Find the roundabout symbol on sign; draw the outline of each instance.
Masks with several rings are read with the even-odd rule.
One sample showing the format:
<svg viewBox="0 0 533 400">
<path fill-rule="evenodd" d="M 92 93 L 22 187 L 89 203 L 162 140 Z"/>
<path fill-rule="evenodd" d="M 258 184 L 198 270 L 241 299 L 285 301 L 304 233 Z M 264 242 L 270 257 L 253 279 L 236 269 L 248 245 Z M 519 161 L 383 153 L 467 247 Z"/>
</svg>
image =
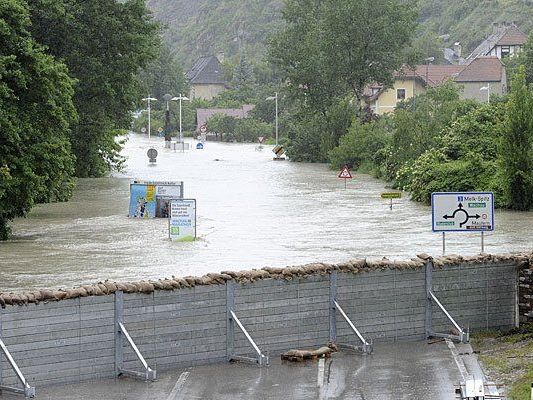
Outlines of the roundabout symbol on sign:
<svg viewBox="0 0 533 400">
<path fill-rule="evenodd" d="M 473 218 L 477 219 L 481 218 L 479 214 L 474 215 L 470 215 L 467 211 L 463 209 L 463 206 L 461 202 L 460 202 L 457 209 L 453 211 L 453 215 L 449 215 L 447 214 L 442 217 L 447 220 L 450 219 L 454 219 L 457 213 L 464 213 L 464 214 L 465 219 L 458 225 L 461 227 L 469 221 L 469 219 Z"/>
</svg>

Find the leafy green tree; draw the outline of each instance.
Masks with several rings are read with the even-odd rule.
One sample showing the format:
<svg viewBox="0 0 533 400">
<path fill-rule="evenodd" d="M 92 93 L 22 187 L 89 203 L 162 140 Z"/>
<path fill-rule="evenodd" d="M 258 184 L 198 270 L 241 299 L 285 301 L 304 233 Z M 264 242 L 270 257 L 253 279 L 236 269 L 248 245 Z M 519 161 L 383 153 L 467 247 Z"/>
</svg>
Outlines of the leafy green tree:
<svg viewBox="0 0 533 400">
<path fill-rule="evenodd" d="M 506 119 L 506 123 L 501 144 L 501 158 L 505 180 L 505 188 L 510 208 L 518 210 L 529 210 L 533 205 L 533 163 L 532 159 L 533 153 L 533 87 L 526 84 L 526 76 L 525 67 L 521 66 L 513 78 L 511 91 Z"/>
<path fill-rule="evenodd" d="M 234 134 L 236 126 L 236 118 L 220 113 L 212 116 L 207 122 L 207 126 L 209 131 L 218 133 L 222 135 L 227 134 Z"/>
<path fill-rule="evenodd" d="M 43 48 L 34 41 L 29 31 L 30 27 L 29 13 L 25 2 L 18 0 L 3 0 L 0 4 L 0 199 L 0 239 L 6 239 L 9 233 L 8 222 L 16 217 L 24 216 L 35 203 L 66 200 L 71 194 L 73 186 L 74 161 L 69 140 L 69 126 L 77 117 L 72 101 L 73 91 L 73 82 L 69 77 L 65 66 L 44 53 Z"/>
<path fill-rule="evenodd" d="M 257 142 L 257 137 L 262 137 L 266 138 L 272 135 L 272 125 L 258 120 L 253 118 L 245 118 L 241 119 L 237 119 L 236 123 L 235 132 L 235 140 L 238 142 Z"/>
<path fill-rule="evenodd" d="M 238 87 L 242 87 L 243 86 L 252 84 L 254 81 L 254 75 L 253 66 L 249 62 L 245 54 L 241 54 L 239 61 L 234 70 L 233 79 L 234 84 Z"/>
<path fill-rule="evenodd" d="M 141 95 L 137 78 L 140 69 L 146 66 L 147 62 L 155 57 L 160 42 L 158 26 L 152 22 L 144 0 L 117 1 L 113 0 L 28 0 L 31 13 L 32 34 L 39 43 L 46 45 L 48 53 L 64 61 L 68 67 L 70 75 L 77 80 L 74 101 L 80 120 L 72 126 L 71 141 L 77 159 L 76 174 L 81 177 L 104 175 L 111 168 L 120 166 L 120 144 L 115 137 L 130 126 L 131 112 Z"/>
<path fill-rule="evenodd" d="M 351 93 L 359 105 L 365 85 L 373 82 L 390 83 L 394 72 L 405 62 L 404 49 L 409 45 L 416 26 L 417 14 L 415 4 L 410 0 L 362 0 L 355 2 L 351 0 L 288 0 L 282 16 L 287 26 L 274 37 L 271 46 L 271 55 L 273 60 L 285 74 L 295 95 L 306 100 L 312 108 L 321 111 L 326 109 L 325 105 L 335 102 L 334 97 L 341 96 Z"/>
<path fill-rule="evenodd" d="M 354 168 L 368 172 L 376 172 L 375 170 L 378 165 L 376 158 L 376 154 L 383 150 L 391 140 L 391 134 L 388 126 L 390 122 L 390 118 L 384 117 L 378 120 L 363 124 L 355 118 L 346 135 L 340 138 L 339 145 L 330 151 L 329 155 L 331 164 L 333 168 L 338 168 L 343 165 L 346 164 Z"/>
<path fill-rule="evenodd" d="M 428 150 L 434 147 L 443 129 L 460 116 L 465 114 L 480 104 L 471 100 L 460 100 L 457 87 L 453 83 L 449 82 L 434 88 L 429 88 L 426 93 L 414 97 L 400 104 L 393 116 L 394 126 L 391 143 L 386 160 L 386 169 L 388 179 L 394 180 L 399 169 L 412 162 Z"/>
<path fill-rule="evenodd" d="M 519 57 L 513 57 L 510 59 L 518 58 L 521 63 L 525 66 L 525 79 L 528 84 L 533 84 L 533 33 L 528 36 L 528 40 L 525 44 L 521 53 L 519 53 Z"/>
<path fill-rule="evenodd" d="M 188 92 L 188 84 L 181 65 L 173 54 L 169 44 L 164 44 L 160 47 L 158 57 L 151 61 L 149 65 L 140 72 L 139 76 L 139 80 L 141 84 L 141 91 L 145 96 L 150 95 L 160 100 L 152 105 L 154 108 L 159 109 L 165 108 L 165 103 L 162 98 L 166 93 L 176 97 L 180 94 L 186 95 Z"/>
</svg>

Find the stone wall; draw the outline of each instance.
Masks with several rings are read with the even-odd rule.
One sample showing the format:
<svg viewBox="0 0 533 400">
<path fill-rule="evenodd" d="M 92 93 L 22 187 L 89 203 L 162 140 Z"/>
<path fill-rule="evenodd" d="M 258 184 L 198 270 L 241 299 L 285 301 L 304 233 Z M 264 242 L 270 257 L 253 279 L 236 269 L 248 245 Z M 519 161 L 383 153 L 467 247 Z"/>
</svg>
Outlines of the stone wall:
<svg viewBox="0 0 533 400">
<path fill-rule="evenodd" d="M 264 353 L 274 356 L 291 348 L 317 347 L 328 343 L 330 336 L 332 315 L 331 300 L 333 295 L 364 336 L 373 339 L 376 346 L 386 341 L 423 340 L 426 332 L 425 311 L 427 306 L 426 285 L 426 264 L 432 265 L 433 291 L 460 324 L 475 330 L 491 328 L 510 328 L 516 325 L 518 304 L 517 298 L 524 299 L 524 294 L 517 295 L 519 269 L 530 265 L 531 255 L 467 257 L 452 256 L 435 259 L 422 255 L 406 262 L 356 260 L 340 264 L 310 264 L 305 266 L 212 274 L 199 278 L 191 277 L 136 283 L 106 283 L 69 290 L 43 291 L 14 294 L 0 293 L 0 335 L 31 385 L 37 386 L 111 377 L 115 375 L 115 291 L 123 292 L 123 321 L 130 334 L 151 367 L 159 370 L 226 361 L 229 354 L 227 305 L 234 304 L 234 311 Z M 358 344 L 357 339 L 338 313 L 334 313 L 338 342 Z M 241 332 L 236 330 L 233 346 L 236 355 L 250 355 L 254 352 Z M 433 330 L 447 333 L 451 326 L 433 306 Z M 0 359 L 3 384 L 14 385 L 16 380 L 3 355 Z M 138 369 L 138 363 L 130 347 L 124 346 L 124 368 Z M 522 274 L 520 290 L 531 283 L 531 272 Z M 521 302 L 520 313 L 525 312 Z"/>
</svg>

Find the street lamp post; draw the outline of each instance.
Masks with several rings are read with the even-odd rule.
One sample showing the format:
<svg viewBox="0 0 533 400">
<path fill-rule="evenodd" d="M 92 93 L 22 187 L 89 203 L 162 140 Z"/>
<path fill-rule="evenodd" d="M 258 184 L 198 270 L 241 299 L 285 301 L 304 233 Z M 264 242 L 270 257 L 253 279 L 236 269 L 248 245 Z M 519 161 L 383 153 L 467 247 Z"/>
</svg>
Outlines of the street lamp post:
<svg viewBox="0 0 533 400">
<path fill-rule="evenodd" d="M 490 103 L 490 83 L 487 83 L 487 86 L 482 87 L 478 90 L 483 91 L 485 91 L 486 89 L 487 93 L 487 103 Z"/>
<path fill-rule="evenodd" d="M 141 99 L 144 101 L 147 101 L 148 119 L 148 137 L 150 140 L 151 134 L 151 101 L 157 101 L 157 99 L 149 96 L 146 98 Z"/>
<path fill-rule="evenodd" d="M 177 101 L 179 100 L 179 142 L 182 143 L 183 143 L 182 127 L 182 100 L 187 101 L 190 99 L 184 96 L 180 93 L 179 97 L 174 97 L 170 100 Z"/>
<path fill-rule="evenodd" d="M 425 59 L 426 63 L 426 75 L 425 79 L 426 83 L 426 89 L 429 85 L 429 64 L 435 60 L 435 58 L 433 57 L 428 57 Z"/>
<path fill-rule="evenodd" d="M 267 97 L 266 100 L 275 100 L 275 141 L 276 147 L 278 144 L 278 92 L 275 92 L 275 96 Z"/>
</svg>

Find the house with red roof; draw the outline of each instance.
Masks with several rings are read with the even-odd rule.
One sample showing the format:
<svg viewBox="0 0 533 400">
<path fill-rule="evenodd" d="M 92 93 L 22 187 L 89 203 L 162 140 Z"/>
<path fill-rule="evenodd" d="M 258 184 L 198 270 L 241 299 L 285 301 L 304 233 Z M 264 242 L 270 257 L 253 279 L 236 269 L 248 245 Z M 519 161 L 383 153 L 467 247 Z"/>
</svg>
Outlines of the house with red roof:
<svg viewBox="0 0 533 400">
<path fill-rule="evenodd" d="M 392 87 L 385 87 L 379 84 L 369 85 L 365 90 L 363 94 L 364 102 L 368 105 L 374 114 L 381 115 L 393 111 L 399 102 L 408 99 L 425 92 L 428 87 L 434 87 L 448 80 L 454 80 L 466 66 L 457 65 L 419 65 L 413 68 L 409 67 L 405 67 L 400 71 L 395 73 Z"/>
</svg>

